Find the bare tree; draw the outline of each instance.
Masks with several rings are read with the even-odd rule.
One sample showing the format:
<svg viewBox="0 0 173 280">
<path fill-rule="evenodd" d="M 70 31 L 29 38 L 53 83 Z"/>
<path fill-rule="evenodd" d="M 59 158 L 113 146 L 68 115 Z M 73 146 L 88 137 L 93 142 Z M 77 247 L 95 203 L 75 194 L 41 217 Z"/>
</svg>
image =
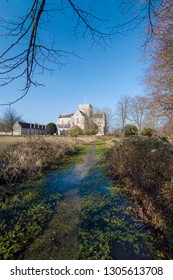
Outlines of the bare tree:
<svg viewBox="0 0 173 280">
<path fill-rule="evenodd" d="M 147 127 L 145 128 L 150 128 L 154 130 L 156 130 L 160 129 L 160 128 L 164 122 L 164 120 L 163 116 L 161 116 L 159 108 L 155 106 L 155 105 L 151 100 L 151 104 L 150 102 L 148 109 L 145 113 L 142 124 L 142 128 Z"/>
<path fill-rule="evenodd" d="M 129 101 L 129 97 L 125 95 L 123 96 L 122 96 L 118 103 L 117 107 L 116 116 L 117 123 L 119 123 L 121 128 L 121 130 L 123 130 L 125 126 L 127 119 L 128 115 Z"/>
<path fill-rule="evenodd" d="M 139 132 L 145 127 L 150 127 L 154 129 L 156 129 L 162 125 L 160 124 L 164 124 L 167 119 L 167 115 L 163 115 L 163 113 L 159 106 L 158 107 L 158 102 L 152 98 L 148 98 L 147 96 L 136 96 L 134 97 L 122 96 L 118 103 L 116 116 L 117 122 L 122 130 L 124 129 L 125 125 L 129 122 L 133 124 L 138 128 Z"/>
<path fill-rule="evenodd" d="M 23 117 L 17 113 L 15 109 L 11 108 L 10 108 L 6 110 L 2 118 L 2 122 L 3 130 L 4 128 L 6 132 L 9 132 L 9 130 L 12 134 L 13 136 L 13 128 L 14 124 L 18 121 L 21 121 L 21 117 Z"/>
<path fill-rule="evenodd" d="M 54 35 L 49 45 L 45 39 L 45 27 L 54 17 L 58 17 L 62 12 L 71 11 L 74 15 L 73 19 L 74 31 L 75 36 L 82 35 L 82 37 L 88 37 L 91 41 L 91 45 L 96 44 L 105 47 L 111 43 L 112 36 L 125 30 L 131 30 L 140 26 L 147 26 L 147 39 L 153 35 L 158 27 L 156 20 L 156 16 L 164 6 L 163 4 L 169 0 L 127 1 L 128 0 L 107 1 L 106 5 L 110 5 L 110 10 L 116 4 L 123 11 L 128 12 L 130 20 L 127 22 L 109 26 L 109 21 L 104 18 L 98 16 L 96 12 L 89 5 L 89 1 L 82 1 L 72 0 L 33 0 L 28 2 L 25 14 L 9 20 L 0 18 L 0 25 L 1 29 L 6 31 L 0 34 L 2 40 L 7 40 L 8 45 L 0 55 L 0 76 L 1 86 L 6 86 L 12 83 L 19 79 L 24 83 L 22 90 L 22 95 L 17 99 L 11 102 L 7 102 L 6 106 L 16 102 L 27 94 L 31 86 L 35 86 L 42 85 L 35 79 L 36 73 L 43 73 L 46 71 L 53 72 L 55 64 L 61 67 L 62 63 L 61 57 L 74 53 L 67 50 L 63 50 L 56 47 L 56 43 Z M 91 5 L 96 1 L 90 1 Z"/>
<path fill-rule="evenodd" d="M 144 121 L 146 120 L 146 116 L 148 112 L 149 108 L 149 100 L 147 97 L 143 96 L 136 96 L 129 99 L 128 117 L 128 118 L 131 122 L 137 126 L 139 132 L 141 132 L 141 131 L 144 126 Z"/>
<path fill-rule="evenodd" d="M 161 12 L 156 15 L 158 28 L 153 37 L 153 41 L 149 45 L 149 67 L 146 74 L 145 81 L 149 93 L 152 101 L 151 104 L 152 111 L 150 111 L 152 116 L 156 116 L 156 120 L 158 121 L 158 124 L 164 126 L 169 133 L 170 136 L 173 132 L 173 4 L 172 0 L 163 1 Z"/>
<path fill-rule="evenodd" d="M 0 86 L 6 86 L 23 77 L 25 82 L 22 91 L 22 96 L 13 102 L 6 103 L 10 105 L 16 102 L 27 94 L 32 85 L 37 86 L 41 84 L 34 79 L 36 71 L 42 73 L 46 71 L 53 72 L 54 70 L 53 64 L 54 65 L 62 66 L 61 57 L 75 53 L 67 51 L 66 50 L 56 49 L 55 44 L 55 40 L 53 39 L 49 46 L 45 40 L 46 35 L 42 36 L 45 31 L 43 26 L 51 20 L 52 14 L 57 14 L 70 8 L 73 12 L 76 23 L 74 32 L 77 37 L 82 28 L 84 37 L 88 35 L 92 41 L 92 44 L 98 44 L 104 47 L 110 43 L 112 32 L 106 25 L 107 29 L 105 32 L 101 26 L 107 20 L 97 17 L 92 9 L 89 8 L 86 10 L 74 3 L 74 1 L 68 0 L 55 1 L 49 2 L 46 0 L 33 0 L 25 15 L 16 19 L 18 20 L 12 20 L 8 21 L 1 19 L 1 29 L 5 29 L 6 34 L 1 34 L 1 38 L 11 38 L 12 42 L 0 55 L 0 79 L 1 83 Z"/>
<path fill-rule="evenodd" d="M 167 130 L 169 134 L 169 135 L 173 134 L 173 95 L 171 94 L 154 94 L 152 97 L 150 105 L 150 110 L 151 118 L 152 116 L 155 120 L 156 127 L 160 128 L 159 129 L 164 126 Z"/>
<path fill-rule="evenodd" d="M 98 114 L 97 113 L 103 114 L 103 113 L 105 114 L 106 122 L 106 133 L 112 132 L 115 128 L 115 121 L 116 123 L 115 117 L 115 113 L 111 108 L 107 107 L 105 107 L 101 109 L 94 107 L 94 113 Z"/>
<path fill-rule="evenodd" d="M 159 27 L 153 38 L 153 42 L 149 46 L 149 61 L 150 65 L 148 70 L 147 68 L 146 80 L 145 81 L 148 87 L 147 89 L 154 96 L 158 95 L 158 99 L 162 102 L 159 104 L 163 104 L 164 109 L 164 101 L 166 107 L 172 109 L 170 106 L 173 100 L 172 98 L 173 94 L 173 5 L 172 0 L 168 0 L 164 2 L 163 7 L 161 11 L 157 16 L 157 23 Z M 167 94 L 170 97 L 166 97 Z"/>
</svg>

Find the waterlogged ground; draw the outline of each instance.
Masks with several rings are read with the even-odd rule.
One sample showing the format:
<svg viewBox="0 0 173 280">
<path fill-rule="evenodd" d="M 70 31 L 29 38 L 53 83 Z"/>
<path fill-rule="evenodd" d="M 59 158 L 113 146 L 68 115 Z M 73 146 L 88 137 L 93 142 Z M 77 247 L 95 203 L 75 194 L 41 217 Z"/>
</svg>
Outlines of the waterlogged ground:
<svg viewBox="0 0 173 280">
<path fill-rule="evenodd" d="M 48 197 L 58 193 L 62 196 L 56 207 L 52 218 L 48 226 L 42 235 L 33 242 L 33 243 L 24 254 L 24 259 L 70 259 L 77 259 L 79 254 L 78 226 L 79 222 L 79 215 L 81 208 L 80 186 L 83 180 L 86 178 L 89 171 L 96 163 L 95 148 L 94 144 L 83 158 L 82 162 L 70 165 L 67 170 L 62 169 L 61 171 L 55 172 L 49 175 L 46 179 L 45 191 L 45 195 Z"/>
<path fill-rule="evenodd" d="M 0 203 L 1 207 L 0 214 L 1 221 L 0 226 L 0 258 L 3 259 L 164 259 L 162 236 L 152 231 L 148 225 L 141 222 L 134 210 L 133 204 L 127 197 L 124 188 L 120 185 L 114 185 L 104 173 L 105 160 L 100 161 L 105 149 L 104 143 L 99 142 L 87 147 L 84 152 L 75 162 L 66 164 L 60 169 L 52 172 L 40 181 L 21 187 L 17 193 L 10 197 L 2 197 Z"/>
</svg>

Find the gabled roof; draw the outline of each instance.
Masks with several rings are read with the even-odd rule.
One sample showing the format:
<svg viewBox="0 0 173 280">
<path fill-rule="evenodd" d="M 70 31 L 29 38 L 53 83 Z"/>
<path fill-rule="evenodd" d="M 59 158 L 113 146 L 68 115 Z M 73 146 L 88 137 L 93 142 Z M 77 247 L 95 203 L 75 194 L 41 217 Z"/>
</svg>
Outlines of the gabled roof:
<svg viewBox="0 0 173 280">
<path fill-rule="evenodd" d="M 16 122 L 23 128 L 30 128 L 35 129 L 33 128 L 37 129 L 41 129 L 45 130 L 45 127 L 47 126 L 43 125 L 35 124 L 31 123 L 21 122 Z"/>
<path fill-rule="evenodd" d="M 69 114 L 60 114 L 59 118 L 70 118 L 75 114 L 73 113 Z"/>
</svg>

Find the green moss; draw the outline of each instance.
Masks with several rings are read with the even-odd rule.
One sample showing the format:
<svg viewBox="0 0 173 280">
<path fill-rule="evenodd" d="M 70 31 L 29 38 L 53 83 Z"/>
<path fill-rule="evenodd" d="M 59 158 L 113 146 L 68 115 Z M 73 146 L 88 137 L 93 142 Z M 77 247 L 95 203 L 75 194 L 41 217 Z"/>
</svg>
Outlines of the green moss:
<svg viewBox="0 0 173 280">
<path fill-rule="evenodd" d="M 162 248 L 158 249 L 156 241 L 160 240 L 162 236 L 156 237 L 152 231 L 143 228 L 141 223 L 131 204 L 125 202 L 125 189 L 121 186 L 112 186 L 107 188 L 107 192 L 103 192 L 99 193 L 99 189 L 93 189 L 90 184 L 90 188 L 83 198 L 81 202 L 82 207 L 80 215 L 79 234 L 80 244 L 81 242 L 79 257 L 81 259 L 114 259 L 123 257 L 145 259 L 164 259 L 165 257 L 164 253 L 162 253 Z M 119 252 L 123 249 L 124 255 L 120 257 Z"/>
<path fill-rule="evenodd" d="M 0 259 L 13 259 L 17 258 L 22 251 L 36 238 L 41 234 L 53 214 L 53 210 L 60 196 L 51 195 L 45 198 L 44 193 L 44 189 L 39 186 L 36 187 L 32 186 L 26 186 L 22 185 L 14 195 L 1 199 L 0 204 L 0 214 L 1 218 L 0 231 Z"/>
</svg>

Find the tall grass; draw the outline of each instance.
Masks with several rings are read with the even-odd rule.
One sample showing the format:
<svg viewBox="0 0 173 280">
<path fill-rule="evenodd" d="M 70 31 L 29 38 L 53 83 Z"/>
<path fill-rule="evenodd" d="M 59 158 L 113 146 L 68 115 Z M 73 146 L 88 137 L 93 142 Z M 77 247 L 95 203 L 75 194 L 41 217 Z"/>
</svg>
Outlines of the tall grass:
<svg viewBox="0 0 173 280">
<path fill-rule="evenodd" d="M 8 190 L 12 187 L 26 179 L 31 178 L 36 176 L 46 168 L 52 163 L 58 162 L 59 159 L 68 154 L 75 153 L 77 145 L 80 141 L 76 141 L 71 140 L 67 141 L 57 139 L 53 141 L 53 138 L 34 137 L 18 138 L 12 138 L 1 140 L 0 149 L 0 188 L 4 190 Z"/>
<path fill-rule="evenodd" d="M 79 145 L 90 143 L 94 141 L 101 139 L 94 136 L 70 137 L 44 136 L 1 136 L 0 139 L 0 189 L 4 191 L 5 190 L 9 190 L 17 184 L 23 181 L 36 176 L 39 174 L 52 163 L 58 163 L 59 160 L 66 155 L 76 152 Z"/>
</svg>

